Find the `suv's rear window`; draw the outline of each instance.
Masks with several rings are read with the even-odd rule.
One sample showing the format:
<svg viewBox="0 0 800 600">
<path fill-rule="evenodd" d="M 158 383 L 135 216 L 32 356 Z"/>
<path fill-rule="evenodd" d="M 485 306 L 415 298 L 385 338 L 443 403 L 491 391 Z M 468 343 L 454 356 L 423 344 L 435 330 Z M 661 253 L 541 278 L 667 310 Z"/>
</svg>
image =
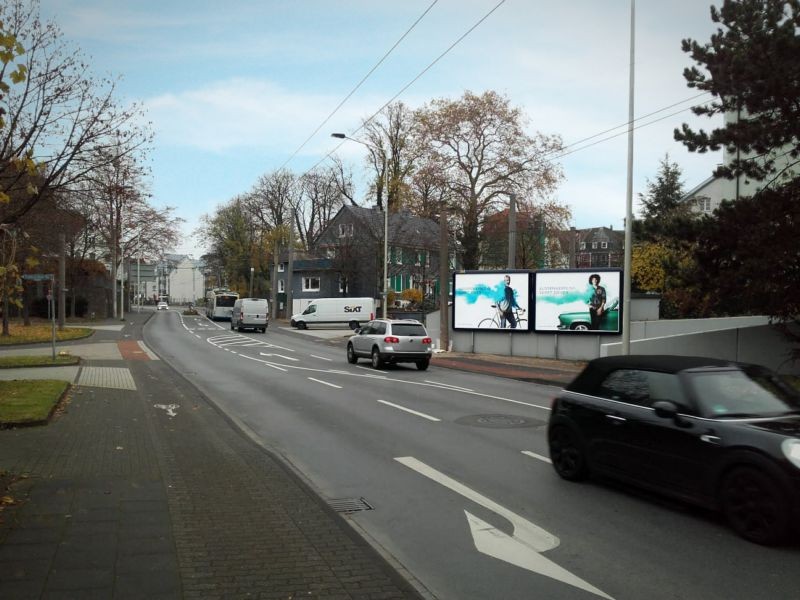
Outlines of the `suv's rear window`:
<svg viewBox="0 0 800 600">
<path fill-rule="evenodd" d="M 425 336 L 426 332 L 425 328 L 419 324 L 392 324 L 392 334 L 399 336 Z"/>
</svg>

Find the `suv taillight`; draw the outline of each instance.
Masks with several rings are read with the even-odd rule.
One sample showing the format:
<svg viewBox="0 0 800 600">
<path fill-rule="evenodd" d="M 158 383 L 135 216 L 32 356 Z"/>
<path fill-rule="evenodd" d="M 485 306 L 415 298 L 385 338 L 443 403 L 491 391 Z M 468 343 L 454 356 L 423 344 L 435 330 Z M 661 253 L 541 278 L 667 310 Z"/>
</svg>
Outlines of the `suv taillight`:
<svg viewBox="0 0 800 600">
<path fill-rule="evenodd" d="M 391 336 L 388 336 L 384 338 L 384 342 L 389 343 L 395 343 L 395 344 L 400 342 L 399 338 Z"/>
<path fill-rule="evenodd" d="M 432 343 L 432 339 L 430 337 L 426 337 L 422 339 L 422 343 L 424 344 L 428 344 Z"/>
</svg>

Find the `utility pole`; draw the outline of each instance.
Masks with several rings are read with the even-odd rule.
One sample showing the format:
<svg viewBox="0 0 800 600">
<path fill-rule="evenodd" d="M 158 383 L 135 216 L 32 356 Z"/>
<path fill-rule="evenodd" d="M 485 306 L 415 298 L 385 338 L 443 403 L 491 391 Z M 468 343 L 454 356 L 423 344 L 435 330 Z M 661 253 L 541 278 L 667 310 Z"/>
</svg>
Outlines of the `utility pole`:
<svg viewBox="0 0 800 600">
<path fill-rule="evenodd" d="M 293 299 L 292 288 L 293 279 L 294 245 L 294 236 L 295 210 L 291 209 L 291 220 L 289 233 L 288 252 L 288 258 L 287 279 L 285 288 L 286 292 L 287 311 L 286 315 L 289 320 L 293 313 L 292 303 Z"/>
<path fill-rule="evenodd" d="M 623 286 L 622 343 L 621 354 L 630 355 L 630 304 L 631 282 L 632 244 L 632 207 L 633 151 L 634 135 L 633 130 L 634 108 L 634 71 L 635 61 L 634 57 L 635 43 L 635 0 L 631 0 L 630 11 L 630 45 L 629 100 L 628 143 L 627 178 L 624 259 Z"/>
<path fill-rule="evenodd" d="M 277 235 L 274 242 L 273 257 L 273 265 L 271 287 L 271 318 L 274 322 L 277 318 L 277 305 L 278 283 L 279 251 L 279 243 Z"/>
<path fill-rule="evenodd" d="M 509 196 L 509 211 L 508 234 L 508 269 L 515 269 L 516 241 L 516 195 L 512 192 Z"/>
<path fill-rule="evenodd" d="M 65 325 L 65 308 L 66 290 L 65 286 L 66 280 L 66 270 L 65 266 L 66 258 L 66 242 L 65 233 L 59 233 L 59 245 L 60 249 L 59 262 L 59 280 L 58 303 L 58 329 L 63 332 Z"/>
<path fill-rule="evenodd" d="M 440 349 L 445 351 L 449 350 L 449 305 L 448 307 L 449 295 L 450 272 L 449 265 L 449 240 L 447 220 L 447 207 L 443 201 L 440 211 L 439 236 L 439 291 L 440 319 Z"/>
</svg>

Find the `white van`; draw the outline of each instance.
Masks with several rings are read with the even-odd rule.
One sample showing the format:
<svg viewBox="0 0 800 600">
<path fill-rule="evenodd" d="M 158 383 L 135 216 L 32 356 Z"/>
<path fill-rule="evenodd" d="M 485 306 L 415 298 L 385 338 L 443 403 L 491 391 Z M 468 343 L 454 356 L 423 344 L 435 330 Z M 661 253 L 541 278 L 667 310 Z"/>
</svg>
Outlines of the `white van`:
<svg viewBox="0 0 800 600">
<path fill-rule="evenodd" d="M 240 298 L 235 301 L 232 311 L 231 322 L 231 329 L 236 329 L 239 331 L 248 328 L 258 331 L 265 332 L 268 325 L 269 313 L 268 300 L 259 298 Z"/>
<path fill-rule="evenodd" d="M 302 313 L 292 315 L 290 325 L 299 329 L 306 329 L 308 325 L 316 324 L 339 325 L 347 324 L 351 329 L 355 330 L 362 324 L 375 318 L 375 300 L 371 298 L 320 298 L 311 302 Z"/>
</svg>

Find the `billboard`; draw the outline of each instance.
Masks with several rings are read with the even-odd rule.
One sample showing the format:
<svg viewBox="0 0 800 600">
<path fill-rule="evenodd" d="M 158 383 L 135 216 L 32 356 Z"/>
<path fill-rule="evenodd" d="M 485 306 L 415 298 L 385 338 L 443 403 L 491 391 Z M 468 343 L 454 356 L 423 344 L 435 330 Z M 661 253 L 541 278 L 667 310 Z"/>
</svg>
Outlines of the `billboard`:
<svg viewBox="0 0 800 600">
<path fill-rule="evenodd" d="M 618 269 L 606 269 L 604 270 L 575 270 L 541 271 L 536 272 L 534 282 L 534 331 L 539 332 L 562 332 L 620 334 L 622 325 L 621 310 L 622 271 Z"/>
<path fill-rule="evenodd" d="M 529 306 L 530 274 L 526 271 L 481 271 L 481 272 L 454 273 L 453 329 L 458 330 L 482 330 L 529 331 Z"/>
</svg>

